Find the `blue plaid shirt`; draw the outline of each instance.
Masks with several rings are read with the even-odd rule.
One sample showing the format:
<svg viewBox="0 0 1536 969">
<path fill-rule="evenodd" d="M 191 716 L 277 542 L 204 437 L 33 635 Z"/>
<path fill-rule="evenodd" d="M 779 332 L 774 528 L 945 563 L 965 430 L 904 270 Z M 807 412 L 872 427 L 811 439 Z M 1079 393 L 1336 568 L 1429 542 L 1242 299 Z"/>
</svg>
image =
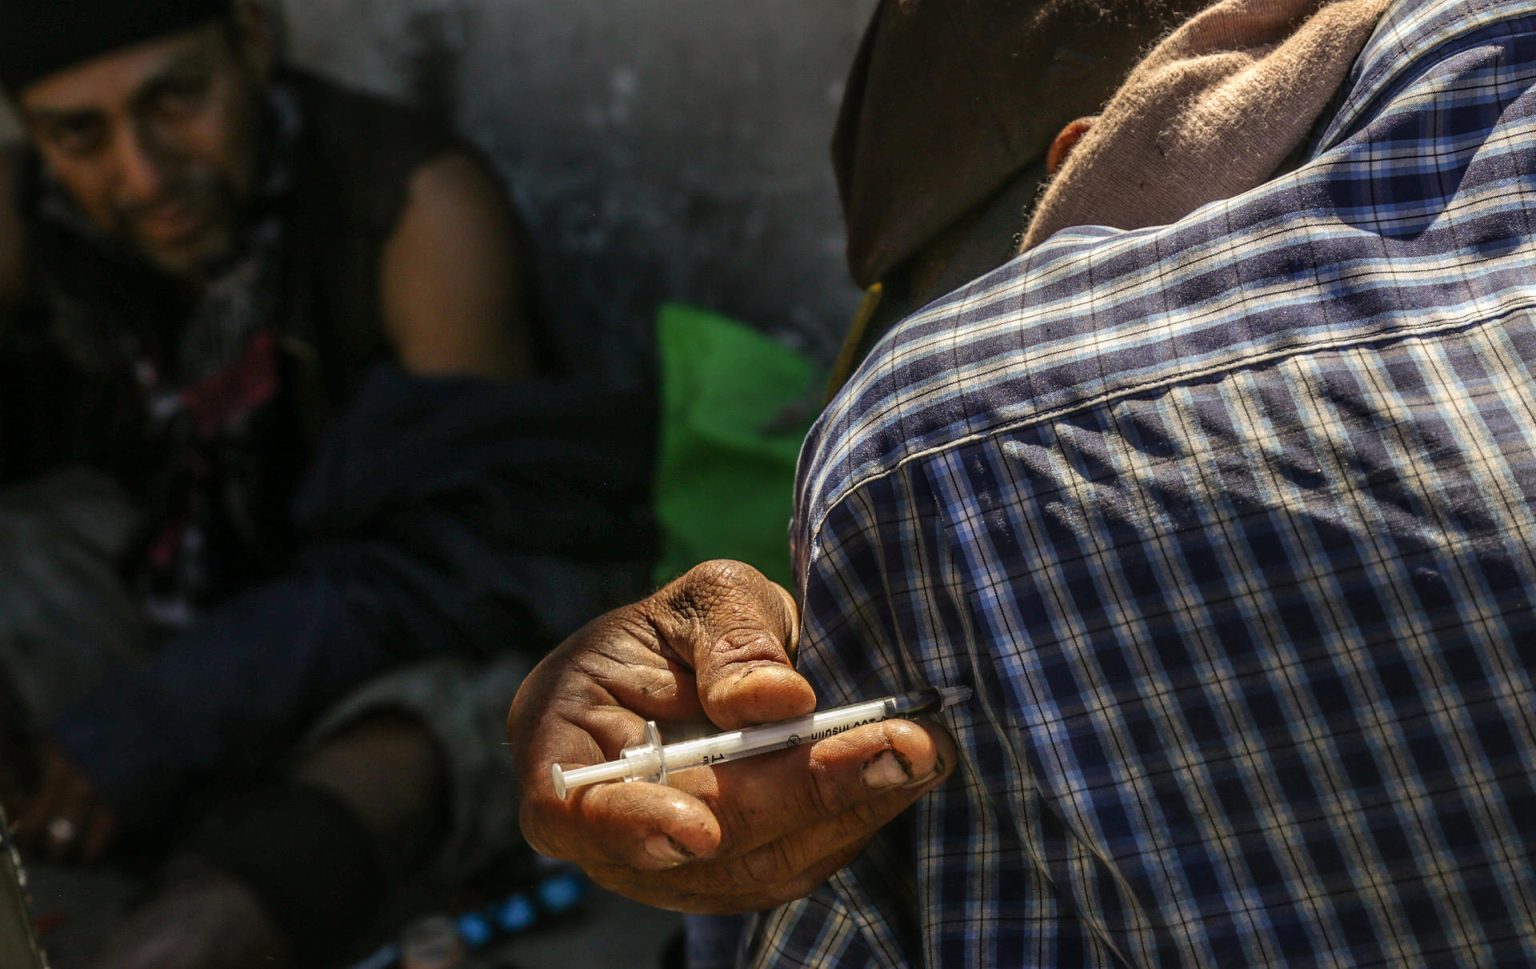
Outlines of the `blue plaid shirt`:
<svg viewBox="0 0 1536 969">
<path fill-rule="evenodd" d="M 1308 162 L 1295 172 L 1162 228 L 1070 230 L 913 317 L 883 341 L 818 424 L 803 456 L 794 534 L 804 613 L 803 666 L 826 705 L 932 684 L 968 684 L 977 697 L 943 716 L 962 752 L 957 777 L 882 832 L 862 858 L 809 897 L 763 916 L 749 941 L 749 965 L 935 967 L 1536 966 L 1536 136 L 1536 0 L 1405 0 L 1393 7 L 1366 48 Z"/>
</svg>

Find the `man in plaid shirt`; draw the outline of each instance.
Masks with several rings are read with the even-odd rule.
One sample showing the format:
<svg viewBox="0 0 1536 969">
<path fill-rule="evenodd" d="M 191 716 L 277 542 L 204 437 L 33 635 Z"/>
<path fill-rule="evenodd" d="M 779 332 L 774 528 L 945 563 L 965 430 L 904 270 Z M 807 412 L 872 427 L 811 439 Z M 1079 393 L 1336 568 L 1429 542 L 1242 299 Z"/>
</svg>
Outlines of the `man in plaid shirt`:
<svg viewBox="0 0 1536 969">
<path fill-rule="evenodd" d="M 576 636 L 524 686 L 511 725 L 534 742 L 522 753 L 525 832 L 631 894 L 675 907 L 716 911 L 782 902 L 757 920 L 743 960 L 761 966 L 1527 966 L 1536 958 L 1536 484 L 1536 1 L 1401 0 L 1388 7 L 1314 138 L 1289 172 L 1167 224 L 1131 231 L 1071 228 L 908 319 L 876 346 L 813 431 L 802 459 L 794 534 L 801 624 L 753 577 L 715 565 Z M 775 660 L 773 643 L 799 643 L 798 669 L 825 707 L 928 685 L 971 685 L 976 699 L 944 714 L 949 733 L 879 724 L 824 751 L 796 751 L 678 778 L 679 791 L 635 783 L 556 802 L 539 771 L 596 761 L 637 736 L 640 718 L 701 709 L 721 726 L 800 711 L 799 680 Z M 896 754 L 906 786 L 880 786 L 883 755 Z"/>
</svg>

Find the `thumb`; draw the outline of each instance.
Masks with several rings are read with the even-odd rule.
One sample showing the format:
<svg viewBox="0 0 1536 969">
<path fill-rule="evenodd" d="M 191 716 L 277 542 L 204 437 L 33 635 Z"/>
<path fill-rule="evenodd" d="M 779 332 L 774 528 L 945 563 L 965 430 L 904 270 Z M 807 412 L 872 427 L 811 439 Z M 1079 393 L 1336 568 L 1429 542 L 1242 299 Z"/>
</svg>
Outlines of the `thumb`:
<svg viewBox="0 0 1536 969">
<path fill-rule="evenodd" d="M 747 564 L 725 560 L 702 563 L 648 599 L 651 622 L 663 644 L 694 670 L 699 698 L 706 715 L 720 728 L 729 729 L 802 715 L 815 710 L 816 698 L 808 682 L 794 670 L 792 657 L 799 633 L 798 609 L 790 593 Z"/>
</svg>

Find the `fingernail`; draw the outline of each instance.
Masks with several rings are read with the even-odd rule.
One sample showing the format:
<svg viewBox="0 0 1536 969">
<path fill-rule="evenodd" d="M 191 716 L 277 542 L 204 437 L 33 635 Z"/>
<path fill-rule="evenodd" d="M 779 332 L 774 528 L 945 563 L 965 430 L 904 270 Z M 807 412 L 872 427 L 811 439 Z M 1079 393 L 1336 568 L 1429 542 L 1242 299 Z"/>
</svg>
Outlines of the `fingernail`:
<svg viewBox="0 0 1536 969">
<path fill-rule="evenodd" d="M 648 854 L 654 859 L 670 865 L 678 865 L 692 859 L 694 855 L 684 846 L 669 835 L 658 833 L 648 837 L 645 842 L 645 848 Z"/>
<path fill-rule="evenodd" d="M 893 750 L 886 750 L 865 764 L 861 772 L 861 780 L 865 787 L 876 790 L 883 790 L 904 784 L 911 780 L 910 765 Z"/>
<path fill-rule="evenodd" d="M 905 786 L 912 787 L 924 785 L 929 783 L 944 773 L 946 766 L 942 756 L 936 755 L 933 770 L 928 774 L 920 778 L 915 778 Z"/>
</svg>

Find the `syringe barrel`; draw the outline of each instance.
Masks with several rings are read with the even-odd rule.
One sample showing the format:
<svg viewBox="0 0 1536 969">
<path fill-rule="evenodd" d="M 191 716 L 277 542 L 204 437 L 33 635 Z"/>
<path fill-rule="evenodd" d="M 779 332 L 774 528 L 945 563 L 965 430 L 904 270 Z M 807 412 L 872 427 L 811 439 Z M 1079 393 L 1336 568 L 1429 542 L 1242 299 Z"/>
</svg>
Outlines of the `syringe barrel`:
<svg viewBox="0 0 1536 969">
<path fill-rule="evenodd" d="M 887 697 L 777 723 L 751 727 L 665 746 L 663 752 L 667 771 L 673 772 L 693 767 L 717 765 L 778 749 L 787 749 L 820 741 L 863 725 L 889 719 L 895 712 L 895 698 Z"/>
</svg>

